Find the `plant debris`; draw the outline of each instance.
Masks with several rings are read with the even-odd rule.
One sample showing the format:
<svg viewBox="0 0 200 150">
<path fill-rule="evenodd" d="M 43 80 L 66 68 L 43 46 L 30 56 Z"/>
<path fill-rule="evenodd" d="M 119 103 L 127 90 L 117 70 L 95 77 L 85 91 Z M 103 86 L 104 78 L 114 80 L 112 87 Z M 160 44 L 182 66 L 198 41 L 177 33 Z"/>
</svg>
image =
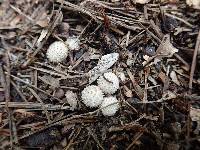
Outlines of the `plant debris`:
<svg viewBox="0 0 200 150">
<path fill-rule="evenodd" d="M 200 149 L 200 36 L 200 0 L 194 0 L 60 0 L 32 0 L 1 0 L 0 5 L 0 149 L 46 149 L 50 150 L 71 149 L 104 149 L 121 150 L 125 149 L 156 150 L 183 150 Z M 108 85 L 113 88 L 112 80 L 108 80 L 103 76 L 112 72 L 117 78 L 116 90 L 103 93 L 104 87 Z M 54 61 L 49 60 L 47 53 L 49 46 L 56 41 L 62 43 L 62 47 L 56 50 L 52 49 L 51 57 Z M 98 77 L 103 78 L 101 88 L 98 87 Z M 82 92 L 86 87 L 91 87 L 83 97 Z M 114 104 L 103 100 L 113 98 Z M 62 48 L 66 49 L 65 53 Z"/>
</svg>

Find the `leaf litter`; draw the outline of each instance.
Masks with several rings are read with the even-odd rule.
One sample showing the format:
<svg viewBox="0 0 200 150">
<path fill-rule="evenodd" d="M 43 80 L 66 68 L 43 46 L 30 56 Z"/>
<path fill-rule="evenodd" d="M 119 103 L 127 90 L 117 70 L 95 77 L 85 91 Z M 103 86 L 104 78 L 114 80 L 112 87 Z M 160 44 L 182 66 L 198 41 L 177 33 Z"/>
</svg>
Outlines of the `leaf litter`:
<svg viewBox="0 0 200 150">
<path fill-rule="evenodd" d="M 198 69 L 200 65 L 199 49 L 200 45 L 199 6 L 199 0 L 137 0 L 133 1 L 125 0 L 88 0 L 68 1 L 54 0 L 50 1 L 40 0 L 35 1 L 23 0 L 16 1 L 0 1 L 0 8 L 0 138 L 0 149 L 111 149 L 153 149 L 164 149 L 168 150 L 175 149 L 199 149 L 200 123 L 199 119 L 200 109 L 200 73 Z M 118 99 L 120 108 L 118 112 L 112 117 L 104 117 L 99 109 L 85 107 L 81 99 L 81 91 L 90 84 L 96 85 L 96 79 L 104 73 L 111 71 L 116 74 L 120 80 L 120 87 L 114 96 Z M 47 49 L 54 41 L 71 41 L 70 37 L 76 37 L 78 45 L 69 52 L 68 57 L 59 63 L 50 63 L 46 56 Z"/>
</svg>

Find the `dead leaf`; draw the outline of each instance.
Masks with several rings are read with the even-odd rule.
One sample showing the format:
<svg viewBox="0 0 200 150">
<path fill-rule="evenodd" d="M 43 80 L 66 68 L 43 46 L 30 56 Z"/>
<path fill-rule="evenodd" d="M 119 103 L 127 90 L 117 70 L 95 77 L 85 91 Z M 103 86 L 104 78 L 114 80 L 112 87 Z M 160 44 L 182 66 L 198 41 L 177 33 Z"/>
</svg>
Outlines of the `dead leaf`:
<svg viewBox="0 0 200 150">
<path fill-rule="evenodd" d="M 96 66 L 91 70 L 88 72 L 89 78 L 89 82 L 90 84 L 96 80 L 101 74 L 105 72 L 116 63 L 119 57 L 119 54 L 117 53 L 111 53 L 106 55 L 105 55 L 101 57 L 101 58 L 98 62 L 97 66 Z"/>
<path fill-rule="evenodd" d="M 166 77 L 165 73 L 161 71 L 158 76 L 160 80 L 164 83 L 165 83 L 167 77 Z"/>
<path fill-rule="evenodd" d="M 175 71 L 171 71 L 170 76 L 170 77 L 174 83 L 180 86 L 180 83 L 178 79 Z"/>
<path fill-rule="evenodd" d="M 197 123 L 197 129 L 199 133 L 200 123 L 200 109 L 192 107 L 190 107 L 190 116 L 192 121 L 196 121 Z"/>
<path fill-rule="evenodd" d="M 156 52 L 156 55 L 153 56 L 148 58 L 146 56 L 145 59 L 146 61 L 143 62 L 143 66 L 144 66 L 151 62 L 152 60 L 154 64 L 156 64 L 164 58 L 166 57 L 169 58 L 173 56 L 174 54 L 174 53 L 178 52 L 178 49 L 174 47 L 170 41 L 170 34 L 169 36 L 168 34 L 164 36 L 162 41 L 161 42 L 161 43 L 158 48 Z"/>
<path fill-rule="evenodd" d="M 44 20 L 40 20 L 36 22 L 36 23 L 42 27 L 47 27 L 48 25 L 48 19 L 42 19 Z"/>
<path fill-rule="evenodd" d="M 192 107 L 190 109 L 190 116 L 192 120 L 192 121 L 196 121 L 200 123 L 200 109 L 199 109 Z"/>
<path fill-rule="evenodd" d="M 124 90 L 124 94 L 127 96 L 125 97 L 133 97 L 133 94 L 131 90 L 125 85 L 123 86 Z"/>
<path fill-rule="evenodd" d="M 172 57 L 174 53 L 178 52 L 178 49 L 175 48 L 170 41 L 170 35 L 165 35 L 163 38 L 163 39 L 156 52 L 156 53 L 158 57 L 156 58 L 162 59 L 164 57 Z"/>
<path fill-rule="evenodd" d="M 43 29 L 41 33 L 39 39 L 38 37 L 37 44 L 36 44 L 38 48 L 39 46 L 44 38 L 45 38 L 48 32 L 48 30 L 44 29 Z"/>
<path fill-rule="evenodd" d="M 164 100 L 168 100 L 173 99 L 177 97 L 176 94 L 175 94 L 172 92 L 168 90 L 168 91 L 164 93 L 162 97 Z"/>
<path fill-rule="evenodd" d="M 40 16 L 40 17 L 36 22 L 36 24 L 42 27 L 47 27 L 49 23 L 49 21 L 50 21 L 46 12 L 43 12 Z"/>
</svg>

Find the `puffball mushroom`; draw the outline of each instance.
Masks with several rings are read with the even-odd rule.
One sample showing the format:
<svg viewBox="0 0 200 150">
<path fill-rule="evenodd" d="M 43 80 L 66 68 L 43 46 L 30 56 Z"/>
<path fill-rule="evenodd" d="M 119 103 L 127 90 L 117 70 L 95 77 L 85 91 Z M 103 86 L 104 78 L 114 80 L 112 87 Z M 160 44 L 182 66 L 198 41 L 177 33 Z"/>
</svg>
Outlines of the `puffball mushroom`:
<svg viewBox="0 0 200 150">
<path fill-rule="evenodd" d="M 101 104 L 103 100 L 103 95 L 104 97 L 103 93 L 99 87 L 94 85 L 89 85 L 91 86 L 88 86 L 85 88 L 84 89 L 82 92 L 82 96 L 81 97 L 84 104 L 88 107 L 97 107 Z"/>
<path fill-rule="evenodd" d="M 55 41 L 55 42 L 51 44 L 47 50 L 47 54 L 46 52 L 47 58 L 50 60 L 48 61 L 55 62 L 59 63 L 57 62 L 62 62 L 63 60 L 67 58 L 68 54 L 68 49 L 66 45 L 64 45 L 66 44 L 60 41 Z"/>
<path fill-rule="evenodd" d="M 112 116 L 118 111 L 119 107 L 119 103 L 116 97 L 110 96 L 109 97 L 105 97 L 101 105 L 101 111 L 104 116 Z"/>
<path fill-rule="evenodd" d="M 106 72 L 108 73 L 104 73 L 102 76 L 101 75 L 97 81 L 98 85 L 102 91 L 106 94 L 112 94 L 116 92 L 119 88 L 119 80 L 117 76 L 113 73 L 111 72 Z"/>
<path fill-rule="evenodd" d="M 80 41 L 77 37 L 73 36 L 72 36 L 68 38 L 65 43 L 67 44 L 69 49 L 72 50 L 78 50 L 80 47 Z"/>
</svg>

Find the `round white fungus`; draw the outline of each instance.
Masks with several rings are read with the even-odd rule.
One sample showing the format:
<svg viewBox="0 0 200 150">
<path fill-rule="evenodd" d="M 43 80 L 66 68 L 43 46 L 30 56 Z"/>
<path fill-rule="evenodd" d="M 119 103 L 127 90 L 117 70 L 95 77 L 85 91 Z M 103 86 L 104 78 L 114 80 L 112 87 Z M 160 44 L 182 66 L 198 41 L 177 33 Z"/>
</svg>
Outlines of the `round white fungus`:
<svg viewBox="0 0 200 150">
<path fill-rule="evenodd" d="M 103 115 L 106 116 L 112 116 L 118 111 L 119 107 L 119 103 L 116 97 L 110 96 L 109 97 L 105 97 L 101 105 L 101 110 Z"/>
<path fill-rule="evenodd" d="M 71 37 L 69 37 L 65 43 L 67 44 L 69 49 L 72 50 L 78 50 L 80 47 L 80 41 L 77 37 L 73 36 Z"/>
<path fill-rule="evenodd" d="M 55 62 L 60 62 L 64 60 L 68 55 L 68 50 L 67 46 L 62 42 L 60 41 L 56 41 L 50 45 L 48 49 L 46 54 L 48 59 L 50 60 L 48 61 Z"/>
<path fill-rule="evenodd" d="M 82 100 L 85 105 L 89 107 L 97 107 L 101 104 L 103 100 L 103 95 L 104 97 L 103 93 L 99 87 L 94 85 L 91 85 L 85 88 L 84 89 L 82 92 Z"/>
<path fill-rule="evenodd" d="M 119 80 L 117 76 L 113 73 L 111 72 L 106 72 L 108 73 L 104 73 L 102 76 L 101 75 L 97 81 L 98 85 L 103 92 L 107 94 L 112 94 L 116 92 L 119 88 Z"/>
</svg>

